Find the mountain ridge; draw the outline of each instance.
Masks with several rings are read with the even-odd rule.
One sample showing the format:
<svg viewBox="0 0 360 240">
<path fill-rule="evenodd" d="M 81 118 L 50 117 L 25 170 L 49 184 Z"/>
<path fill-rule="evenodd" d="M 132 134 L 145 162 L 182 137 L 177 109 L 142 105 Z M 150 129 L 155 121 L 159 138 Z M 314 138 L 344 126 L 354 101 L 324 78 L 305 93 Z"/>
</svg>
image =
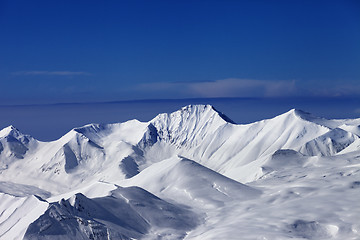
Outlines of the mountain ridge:
<svg viewBox="0 0 360 240">
<path fill-rule="evenodd" d="M 41 142 L 10 126 L 0 131 L 0 236 L 12 239 L 44 239 L 101 238 L 186 239 L 215 239 L 242 236 L 246 239 L 268 238 L 289 239 L 296 237 L 321 238 L 356 239 L 360 230 L 356 223 L 358 206 L 354 193 L 358 187 L 360 140 L 358 135 L 359 119 L 328 120 L 294 109 L 275 117 L 248 124 L 237 124 L 210 105 L 189 105 L 171 113 L 161 113 L 146 123 L 132 120 L 123 123 L 103 124 L 90 124 L 73 129 L 55 141 Z M 335 208 L 334 212 L 324 214 L 324 206 Z M 352 207 L 354 211 L 348 211 L 343 205 Z"/>
<path fill-rule="evenodd" d="M 334 121 L 336 122 L 339 121 L 337 125 L 341 126 L 341 123 L 345 125 L 349 122 L 357 122 L 353 124 L 349 124 L 349 126 L 353 126 L 358 122 L 360 127 L 360 118 L 350 119 L 335 119 L 331 120 L 323 118 L 318 117 L 308 112 L 298 109 L 294 108 L 287 111 L 275 117 L 262 120 L 256 121 L 252 123 L 244 124 L 237 123 L 213 106 L 211 105 L 205 105 L 199 104 L 197 105 L 188 105 L 176 111 L 172 112 L 173 113 L 179 112 L 183 110 L 188 109 L 201 107 L 202 108 L 210 108 L 222 118 L 226 122 L 236 125 L 247 125 L 268 120 L 284 115 L 292 114 L 297 117 L 306 121 L 312 122 L 314 119 L 316 124 L 319 122 L 315 120 Z M 92 128 L 103 128 L 107 126 L 116 125 L 120 123 L 99 124 L 97 123 L 91 123 L 80 127 L 76 127 L 67 132 L 74 131 L 81 133 L 83 129 Z M 13 125 L 10 125 L 0 130 L 0 138 L 5 136 L 9 134 L 9 132 L 13 131 L 19 133 L 23 135 L 30 136 L 30 135 L 22 133 L 20 130 Z M 171 115 L 171 113 L 160 113 L 148 122 L 151 122 L 160 116 L 165 115 Z M 51 142 L 59 140 L 62 136 L 60 138 L 50 141 L 46 142 Z M 133 121 L 139 121 L 134 119 L 126 122 Z M 40 140 L 35 139 L 38 141 Z"/>
<path fill-rule="evenodd" d="M 87 169 L 95 169 L 94 174 L 119 165 L 123 176 L 130 177 L 155 162 L 161 161 L 175 154 L 182 155 L 224 175 L 242 181 L 240 177 L 234 177 L 234 169 L 244 166 L 257 159 L 271 154 L 280 149 L 292 149 L 311 156 L 316 155 L 333 155 L 343 150 L 359 137 L 343 129 L 339 130 L 334 130 L 326 125 L 344 124 L 352 121 L 328 120 L 316 117 L 301 110 L 293 109 L 276 117 L 248 124 L 236 124 L 223 114 L 210 105 L 188 105 L 172 113 L 161 113 L 148 122 L 140 122 L 136 120 L 131 120 L 123 123 L 105 124 L 90 124 L 73 129 L 57 140 L 49 142 L 43 142 L 34 149 L 34 156 L 38 153 L 44 156 L 41 165 L 39 159 L 35 161 L 42 167 L 39 173 L 50 170 L 57 174 L 61 172 L 79 174 Z M 5 137 L 13 132 L 17 136 L 29 136 L 24 139 L 33 139 L 32 137 L 21 133 L 12 125 L 0 131 L 4 134 L 0 138 L 0 155 L 5 145 L 4 141 Z M 27 146 L 21 143 L 20 155 L 12 154 L 21 158 L 28 150 Z M 3 168 L 7 168 L 13 161 L 3 160 Z M 261 146 L 257 149 L 251 148 L 252 143 Z M 30 167 L 30 160 L 40 157 L 26 157 Z M 98 167 L 94 167 L 100 159 L 102 163 Z M 347 140 L 343 139 L 345 135 Z"/>
</svg>

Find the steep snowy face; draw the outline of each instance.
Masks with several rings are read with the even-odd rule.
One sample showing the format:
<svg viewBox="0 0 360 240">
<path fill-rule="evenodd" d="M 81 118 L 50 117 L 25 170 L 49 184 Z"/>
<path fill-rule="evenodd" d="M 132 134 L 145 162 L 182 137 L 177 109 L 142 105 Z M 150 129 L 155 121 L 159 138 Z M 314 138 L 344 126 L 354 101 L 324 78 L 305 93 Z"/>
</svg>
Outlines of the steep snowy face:
<svg viewBox="0 0 360 240">
<path fill-rule="evenodd" d="M 42 167 L 41 167 L 43 172 L 47 172 L 50 171 L 54 173 L 59 174 L 63 171 L 67 173 L 71 173 L 75 171 L 81 165 L 89 167 L 87 168 L 96 167 L 91 165 L 95 163 L 94 158 L 98 161 L 104 161 L 105 155 L 103 148 L 84 135 L 74 130 L 72 130 L 62 138 L 59 141 L 60 148 L 53 156 L 49 155 L 49 161 L 46 161 Z"/>
<path fill-rule="evenodd" d="M 228 117 L 218 112 L 210 105 L 189 105 L 173 113 L 169 114 L 164 113 L 159 115 L 149 122 L 156 128 L 159 140 L 173 144 L 180 148 L 181 147 L 189 148 L 197 145 L 201 143 L 205 136 L 213 133 L 220 127 L 232 122 Z"/>
<path fill-rule="evenodd" d="M 352 133 L 358 136 L 360 136 L 360 125 L 355 124 L 355 125 L 348 124 L 344 124 L 338 127 L 344 130 Z"/>
<path fill-rule="evenodd" d="M 10 126 L 0 131 L 0 170 L 5 169 L 14 161 L 21 159 L 23 159 L 30 149 L 30 152 L 36 148 L 39 143 L 33 138 L 31 136 L 22 134 L 19 130 L 12 126 Z"/>
<path fill-rule="evenodd" d="M 198 216 L 191 211 L 183 207 L 167 202 L 140 188 L 136 187 L 123 188 L 119 187 L 112 191 L 110 196 L 90 199 L 82 194 L 78 193 L 74 195 L 67 200 L 62 199 L 58 202 L 50 203 L 49 207 L 43 215 L 30 225 L 25 234 L 25 239 L 98 239 L 137 239 L 144 238 L 145 235 L 152 239 L 166 237 L 170 239 L 182 239 L 186 232 L 196 227 L 199 223 Z"/>
<path fill-rule="evenodd" d="M 0 193 L 0 208 L 1 212 L 0 219 L 0 239 L 22 239 L 29 224 L 36 220 L 39 216 L 45 212 L 49 204 L 35 196 L 31 195 L 30 196 L 18 197 L 8 194 Z"/>
<path fill-rule="evenodd" d="M 351 133 L 346 131 L 339 128 L 334 129 L 330 130 L 326 133 L 308 142 L 299 149 L 300 152 L 306 155 L 314 156 L 318 155 L 323 156 L 330 156 L 335 154 L 343 150 L 359 138 L 359 137 Z"/>
</svg>

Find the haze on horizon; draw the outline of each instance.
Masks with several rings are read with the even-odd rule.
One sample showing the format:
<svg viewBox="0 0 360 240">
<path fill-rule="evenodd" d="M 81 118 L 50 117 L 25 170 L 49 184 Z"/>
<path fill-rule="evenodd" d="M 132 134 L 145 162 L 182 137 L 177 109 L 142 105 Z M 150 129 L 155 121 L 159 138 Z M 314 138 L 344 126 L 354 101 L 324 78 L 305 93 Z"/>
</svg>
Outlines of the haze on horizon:
<svg viewBox="0 0 360 240">
<path fill-rule="evenodd" d="M 269 1 L 184 1 L 178 2 L 156 1 L 109 1 L 105 2 L 89 1 L 5 1 L 0 1 L 0 59 L 1 105 L 22 104 L 42 104 L 62 102 L 92 102 L 142 99 L 252 97 L 360 97 L 360 91 L 360 10 L 359 1 Z"/>
</svg>

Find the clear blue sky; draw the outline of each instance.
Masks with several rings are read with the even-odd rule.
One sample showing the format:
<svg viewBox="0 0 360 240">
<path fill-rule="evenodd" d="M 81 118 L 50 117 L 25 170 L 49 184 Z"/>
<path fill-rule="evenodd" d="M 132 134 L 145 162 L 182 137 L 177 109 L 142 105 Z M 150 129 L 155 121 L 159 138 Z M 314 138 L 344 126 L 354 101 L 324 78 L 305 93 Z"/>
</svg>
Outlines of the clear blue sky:
<svg viewBox="0 0 360 240">
<path fill-rule="evenodd" d="M 0 0 L 0 100 L 2 105 L 7 104 L 104 101 L 161 98 L 226 97 L 349 96 L 360 96 L 360 1 L 354 0 L 324 1 L 318 0 L 302 1 L 185 1 L 36 1 Z"/>
</svg>

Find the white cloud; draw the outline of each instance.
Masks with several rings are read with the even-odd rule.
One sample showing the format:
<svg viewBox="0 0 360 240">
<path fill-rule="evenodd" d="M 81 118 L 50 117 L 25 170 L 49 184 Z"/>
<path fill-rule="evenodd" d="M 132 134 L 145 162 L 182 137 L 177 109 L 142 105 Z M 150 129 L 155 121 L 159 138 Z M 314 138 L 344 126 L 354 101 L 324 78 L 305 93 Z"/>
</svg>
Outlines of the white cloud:
<svg viewBox="0 0 360 240">
<path fill-rule="evenodd" d="M 189 89 L 203 97 L 259 97 L 288 96 L 295 91 L 295 81 L 269 81 L 261 80 L 239 79 L 232 78 L 230 79 L 226 79 L 209 82 L 202 82 L 194 83 L 189 85 Z"/>
<path fill-rule="evenodd" d="M 159 82 L 142 84 L 137 86 L 137 90 L 144 90 L 152 92 L 157 92 L 160 94 L 165 92 L 174 95 L 181 95 L 181 97 L 258 97 L 272 97 L 289 96 L 296 93 L 295 81 L 274 81 L 256 80 L 244 79 L 228 78 L 230 79 L 225 79 L 213 81 L 197 82 L 175 82 L 171 83 L 167 82 Z"/>
</svg>

